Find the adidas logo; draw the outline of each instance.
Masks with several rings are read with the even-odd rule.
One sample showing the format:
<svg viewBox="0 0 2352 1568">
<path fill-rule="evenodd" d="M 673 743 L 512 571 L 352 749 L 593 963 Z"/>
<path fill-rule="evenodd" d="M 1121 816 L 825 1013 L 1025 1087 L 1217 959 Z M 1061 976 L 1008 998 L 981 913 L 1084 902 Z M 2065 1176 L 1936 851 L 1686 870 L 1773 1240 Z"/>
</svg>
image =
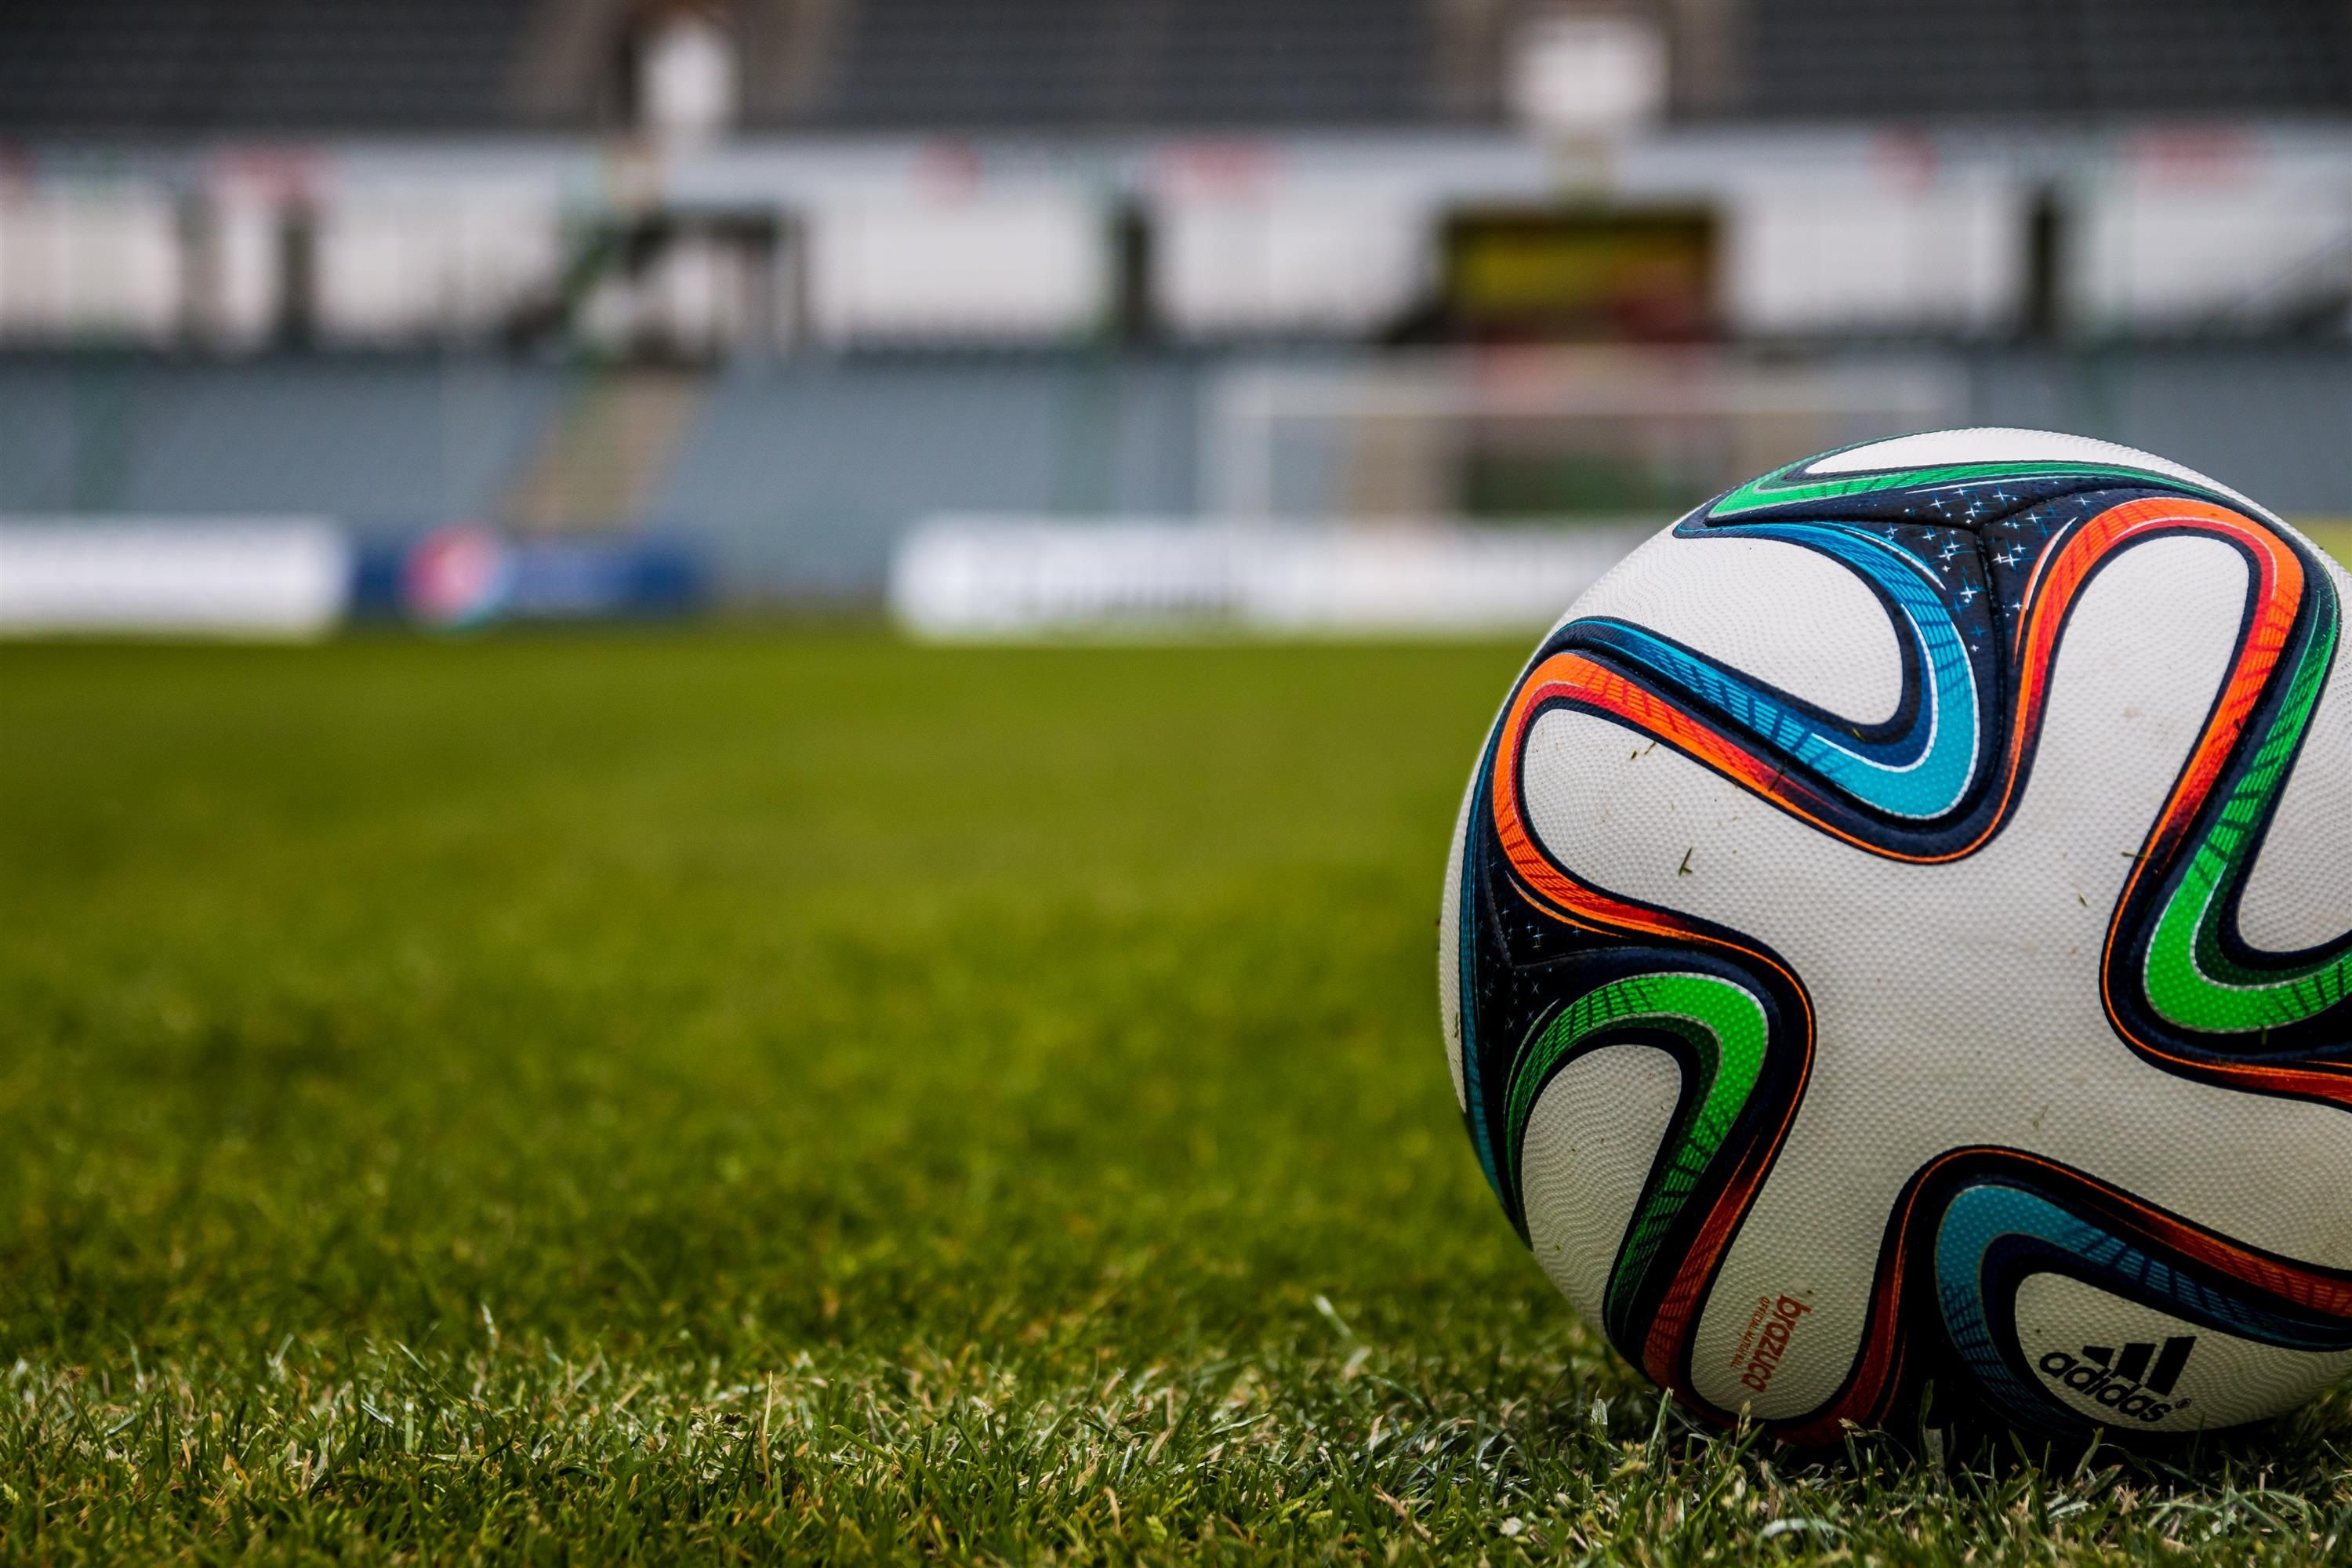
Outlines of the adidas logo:
<svg viewBox="0 0 2352 1568">
<path fill-rule="evenodd" d="M 2119 1414 L 2154 1424 L 2190 1402 L 2189 1398 L 2169 1399 L 2197 1340 L 2193 1334 L 2166 1338 L 2160 1348 L 2153 1342 L 2128 1342 L 2120 1348 L 2085 1344 L 2078 1356 L 2056 1350 L 2042 1356 L 2038 1364 L 2045 1377 Z"/>
</svg>

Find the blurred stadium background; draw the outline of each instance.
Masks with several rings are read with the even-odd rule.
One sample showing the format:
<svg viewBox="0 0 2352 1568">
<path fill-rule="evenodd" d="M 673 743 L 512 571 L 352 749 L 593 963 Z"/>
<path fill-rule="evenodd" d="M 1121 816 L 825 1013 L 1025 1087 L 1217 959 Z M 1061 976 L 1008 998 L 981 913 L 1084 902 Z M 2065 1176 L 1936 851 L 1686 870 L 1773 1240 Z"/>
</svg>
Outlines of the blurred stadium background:
<svg viewBox="0 0 2352 1568">
<path fill-rule="evenodd" d="M 2352 5 L 2340 0 L 16 0 L 0 10 L 0 623 L 18 631 L 149 626 L 305 633 L 365 616 L 438 621 L 878 605 L 930 633 L 1009 635 L 1105 620 L 1388 628 L 1541 622 L 1642 527 L 1771 463 L 1898 428 L 1967 423 L 2052 425 L 2164 451 L 2320 526 L 2352 514 Z"/>
</svg>

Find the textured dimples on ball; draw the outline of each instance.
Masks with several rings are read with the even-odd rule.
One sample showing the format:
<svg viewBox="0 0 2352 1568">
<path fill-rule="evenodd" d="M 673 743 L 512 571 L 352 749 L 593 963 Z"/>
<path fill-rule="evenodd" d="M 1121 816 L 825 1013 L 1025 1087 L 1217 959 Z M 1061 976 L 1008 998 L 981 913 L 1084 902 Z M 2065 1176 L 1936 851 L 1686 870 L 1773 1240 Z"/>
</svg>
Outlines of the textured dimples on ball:
<svg viewBox="0 0 2352 1568">
<path fill-rule="evenodd" d="M 1534 652 L 1504 703 L 1469 780 L 1445 879 L 1439 965 L 1444 1040 L 1471 1143 L 1507 1216 L 1578 1310 L 1650 1377 L 1696 1410 L 1811 1443 L 1872 1426 L 1969 1415 L 2045 1434 L 2170 1435 L 2233 1425 L 2292 1409 L 2352 1368 L 2352 671 L 2342 647 L 2345 572 L 2257 503 L 2163 458 L 2057 433 L 1979 428 L 1877 441 L 1792 464 L 1717 498 L 1648 542 L 1581 599 Z"/>
</svg>

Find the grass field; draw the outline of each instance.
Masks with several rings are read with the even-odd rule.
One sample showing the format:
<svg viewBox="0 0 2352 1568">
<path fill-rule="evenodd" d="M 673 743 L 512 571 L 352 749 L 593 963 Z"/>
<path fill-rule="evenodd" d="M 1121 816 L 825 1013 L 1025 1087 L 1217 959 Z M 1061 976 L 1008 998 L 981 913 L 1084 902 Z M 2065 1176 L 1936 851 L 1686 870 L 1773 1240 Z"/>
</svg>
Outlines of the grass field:
<svg viewBox="0 0 2352 1568">
<path fill-rule="evenodd" d="M 1517 658 L 1515 648 L 923 652 L 874 637 L 734 634 L 429 642 L 387 639 L 278 650 L 62 647 L 0 649 L 0 1552 L 19 1561 L 1149 1559 L 1961 1563 L 2327 1561 L 2352 1553 L 2352 1415 L 2343 1399 L 2237 1446 L 2158 1465 L 2102 1455 L 2047 1468 L 1999 1453 L 1917 1467 L 1867 1436 L 1823 1465 L 1692 1428 L 1583 1331 L 1502 1223 L 1458 1129 L 1433 1021 L 1432 931 L 1445 837 L 1469 753 Z"/>
</svg>

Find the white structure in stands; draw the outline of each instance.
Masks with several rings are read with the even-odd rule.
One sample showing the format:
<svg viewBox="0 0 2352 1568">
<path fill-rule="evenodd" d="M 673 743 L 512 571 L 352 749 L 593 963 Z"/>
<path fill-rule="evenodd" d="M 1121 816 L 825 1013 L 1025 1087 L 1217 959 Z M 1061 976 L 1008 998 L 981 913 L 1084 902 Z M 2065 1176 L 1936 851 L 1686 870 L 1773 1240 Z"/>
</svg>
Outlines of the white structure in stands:
<svg viewBox="0 0 2352 1568">
<path fill-rule="evenodd" d="M 641 117 L 648 131 L 676 144 L 690 145 L 709 142 L 729 128 L 736 118 L 739 96 L 735 51 L 728 30 L 711 16 L 695 10 L 685 10 L 659 18 L 640 42 L 637 89 Z"/>
<path fill-rule="evenodd" d="M 1106 318 L 1111 298 L 1111 259 L 1098 214 L 1082 193 L 1053 181 L 914 181 L 908 188 L 846 192 L 813 202 L 805 217 L 805 331 L 818 342 L 839 347 L 862 342 L 1054 340 L 1077 337 Z"/>
<path fill-rule="evenodd" d="M 484 339 L 562 289 L 571 264 L 616 228 L 653 223 L 718 226 L 674 243 L 706 252 L 673 278 L 631 273 L 614 320 L 698 352 L 926 341 L 1052 342 L 1103 329 L 1121 289 L 1123 230 L 1141 225 L 1145 300 L 1157 326 L 1179 338 L 1359 336 L 1391 326 L 1431 295 L 1453 216 L 1490 210 L 1711 214 L 1717 233 L 1714 317 L 1735 335 L 2000 334 L 2022 323 L 2044 287 L 2070 323 L 2093 331 L 2258 328 L 2352 289 L 2352 127 L 2317 123 L 2189 133 L 2032 136 L 1797 127 L 1676 129 L 1580 142 L 1583 156 L 1509 132 L 1040 142 L 767 136 L 613 149 L 589 141 L 354 142 L 269 152 L 32 153 L 0 186 L 0 344 L 89 341 L 257 347 L 297 321 L 324 343 Z M 2057 207 L 2065 235 L 2037 281 L 2032 253 L 2036 210 Z"/>
<path fill-rule="evenodd" d="M 1540 132 L 1572 137 L 1620 137 L 1645 130 L 1661 118 L 1666 107 L 1669 81 L 1667 48 L 1655 18 L 1625 11 L 1538 11 L 1526 20 L 1507 68 L 1509 106 L 1522 121 Z"/>
</svg>

